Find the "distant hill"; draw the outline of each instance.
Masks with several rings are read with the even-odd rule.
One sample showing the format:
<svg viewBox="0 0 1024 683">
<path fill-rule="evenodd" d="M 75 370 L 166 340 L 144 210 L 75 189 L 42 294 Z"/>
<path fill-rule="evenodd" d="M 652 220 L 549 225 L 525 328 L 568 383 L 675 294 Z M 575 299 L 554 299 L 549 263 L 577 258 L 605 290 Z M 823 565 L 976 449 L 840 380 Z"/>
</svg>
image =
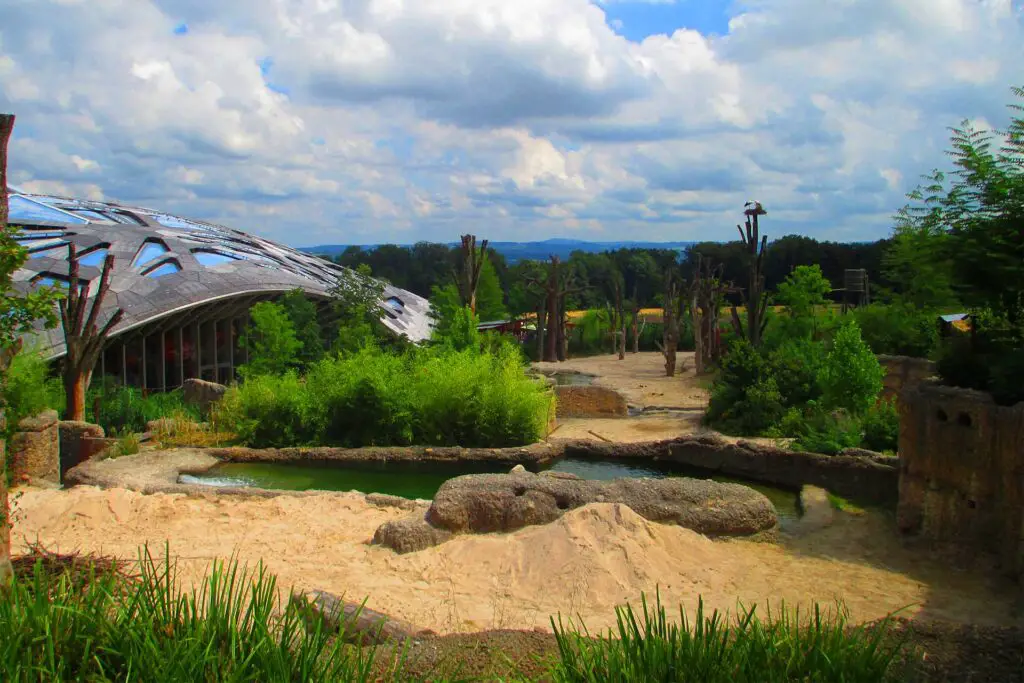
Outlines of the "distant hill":
<svg viewBox="0 0 1024 683">
<path fill-rule="evenodd" d="M 551 255 L 556 255 L 563 259 L 567 258 L 572 251 L 596 253 L 623 248 L 669 249 L 684 250 L 695 242 L 650 242 L 634 241 L 594 242 L 564 238 L 552 238 L 544 241 L 522 242 L 490 242 L 489 245 L 505 257 L 510 264 L 522 260 L 539 260 L 546 259 Z M 319 245 L 319 246 L 299 248 L 304 252 L 334 257 L 343 252 L 349 245 Z M 363 249 L 370 250 L 379 245 L 362 245 Z M 449 242 L 453 247 L 459 243 Z"/>
</svg>

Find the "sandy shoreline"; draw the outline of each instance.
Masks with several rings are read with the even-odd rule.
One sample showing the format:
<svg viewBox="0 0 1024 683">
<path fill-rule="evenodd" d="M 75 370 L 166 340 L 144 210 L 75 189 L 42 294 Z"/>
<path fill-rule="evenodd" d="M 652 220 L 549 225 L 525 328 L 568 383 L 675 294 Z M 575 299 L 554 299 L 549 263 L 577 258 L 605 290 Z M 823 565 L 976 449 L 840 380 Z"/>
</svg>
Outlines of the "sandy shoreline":
<svg viewBox="0 0 1024 683">
<path fill-rule="evenodd" d="M 604 504 L 572 511 L 556 523 L 508 534 L 458 538 L 438 547 L 404 556 L 368 544 L 377 525 L 407 513 L 369 505 L 359 493 L 265 499 L 167 494 L 144 495 L 130 490 L 77 487 L 67 490 L 25 489 L 17 502 L 13 539 L 16 553 L 37 540 L 49 549 L 92 551 L 133 559 L 144 542 L 160 557 L 167 541 L 186 582 L 200 578 L 213 559 L 233 556 L 254 565 L 261 558 L 284 586 L 327 590 L 353 600 L 367 599 L 367 606 L 443 633 L 500 628 L 548 628 L 550 615 L 580 613 L 590 628 L 612 625 L 614 606 L 660 588 L 664 602 L 695 607 L 699 594 L 710 608 L 733 609 L 738 602 L 798 605 L 843 599 L 855 620 L 869 620 L 908 606 L 904 614 L 983 624 L 1013 624 L 1006 585 L 981 573 L 957 571 L 904 548 L 881 512 L 860 516 L 841 515 L 834 526 L 778 545 L 738 541 L 712 541 L 689 530 L 649 523 L 628 509 Z"/>
</svg>

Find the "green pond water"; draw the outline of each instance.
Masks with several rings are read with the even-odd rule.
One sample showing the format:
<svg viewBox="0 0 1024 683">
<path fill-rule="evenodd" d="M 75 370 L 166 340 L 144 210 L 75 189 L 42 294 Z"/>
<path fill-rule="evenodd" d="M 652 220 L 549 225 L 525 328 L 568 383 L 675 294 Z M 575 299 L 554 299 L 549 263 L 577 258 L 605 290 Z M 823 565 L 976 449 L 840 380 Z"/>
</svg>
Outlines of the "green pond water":
<svg viewBox="0 0 1024 683">
<path fill-rule="evenodd" d="M 512 466 L 507 464 L 467 462 L 455 463 L 436 463 L 391 461 L 353 464 L 322 463 L 223 463 L 200 475 L 181 475 L 181 482 L 219 486 L 250 486 L 267 489 L 353 491 L 382 493 L 413 499 L 431 499 L 444 481 L 457 476 L 476 473 L 506 473 Z M 657 478 L 683 476 L 744 484 L 764 494 L 774 505 L 783 523 L 800 517 L 797 492 L 693 469 L 670 465 L 570 458 L 562 458 L 549 465 L 530 468 L 536 471 L 546 469 L 574 474 L 584 479 L 603 480 L 627 477 L 650 477 Z"/>
</svg>

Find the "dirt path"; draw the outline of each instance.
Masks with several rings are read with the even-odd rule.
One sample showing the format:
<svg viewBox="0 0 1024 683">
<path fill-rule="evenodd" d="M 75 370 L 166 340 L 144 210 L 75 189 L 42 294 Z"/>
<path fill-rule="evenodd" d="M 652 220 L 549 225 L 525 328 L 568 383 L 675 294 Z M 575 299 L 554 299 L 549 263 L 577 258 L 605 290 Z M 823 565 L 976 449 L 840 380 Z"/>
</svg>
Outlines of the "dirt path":
<svg viewBox="0 0 1024 683">
<path fill-rule="evenodd" d="M 655 352 L 642 352 L 635 354 L 627 353 L 624 360 L 618 361 L 617 356 L 605 355 L 573 359 L 560 363 L 533 363 L 534 368 L 544 371 L 576 371 L 599 376 L 593 383 L 612 389 L 623 395 L 629 404 L 642 408 L 653 406 L 681 408 L 703 408 L 707 402 L 706 380 L 698 378 L 693 370 L 693 352 L 680 352 L 677 368 L 687 368 L 670 378 L 665 376 L 663 355 Z"/>
<path fill-rule="evenodd" d="M 614 606 L 660 589 L 664 601 L 694 609 L 700 594 L 710 608 L 733 609 L 738 602 L 800 605 L 844 599 L 855 620 L 871 620 L 895 610 L 961 622 L 1004 624 L 1012 622 L 1009 588 L 984 573 L 954 570 L 944 563 L 903 547 L 890 520 L 874 513 L 859 517 L 841 515 L 834 527 L 777 545 L 737 541 L 716 542 L 682 528 L 651 524 L 623 506 L 599 505 L 572 511 L 558 522 L 505 535 L 463 537 L 425 551 L 402 556 L 368 544 L 377 525 L 404 513 L 369 506 L 359 494 L 263 499 L 197 497 L 78 487 L 67 490 L 25 489 L 17 504 L 14 533 L 15 551 L 36 539 L 50 549 L 94 551 L 133 559 L 142 543 L 161 556 L 166 540 L 181 563 L 183 581 L 198 580 L 214 558 L 237 557 L 252 564 L 262 559 L 284 586 L 324 589 L 357 600 L 367 597 L 367 606 L 445 633 L 500 628 L 549 628 L 549 615 L 579 613 L 592 628 L 612 625 Z"/>
</svg>

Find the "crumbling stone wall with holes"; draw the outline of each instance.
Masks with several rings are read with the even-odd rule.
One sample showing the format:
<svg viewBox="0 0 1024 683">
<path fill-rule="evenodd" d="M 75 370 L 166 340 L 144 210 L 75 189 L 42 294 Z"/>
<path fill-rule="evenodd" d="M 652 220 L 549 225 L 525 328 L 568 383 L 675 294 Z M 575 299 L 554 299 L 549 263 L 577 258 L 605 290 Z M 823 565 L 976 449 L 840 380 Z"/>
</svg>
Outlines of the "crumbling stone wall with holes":
<svg viewBox="0 0 1024 683">
<path fill-rule="evenodd" d="M 912 388 L 936 375 L 936 364 L 928 359 L 904 356 L 879 355 L 877 357 L 880 364 L 885 371 L 882 394 L 884 398 L 898 397 L 904 388 Z"/>
<path fill-rule="evenodd" d="M 1019 577 L 1024 576 L 1024 402 L 1012 407 L 997 406 L 988 394 L 940 385 L 932 380 L 902 390 L 899 400 L 900 421 L 899 450 L 901 465 L 897 522 L 900 530 L 933 540 L 996 553 L 1009 574 Z"/>
</svg>

